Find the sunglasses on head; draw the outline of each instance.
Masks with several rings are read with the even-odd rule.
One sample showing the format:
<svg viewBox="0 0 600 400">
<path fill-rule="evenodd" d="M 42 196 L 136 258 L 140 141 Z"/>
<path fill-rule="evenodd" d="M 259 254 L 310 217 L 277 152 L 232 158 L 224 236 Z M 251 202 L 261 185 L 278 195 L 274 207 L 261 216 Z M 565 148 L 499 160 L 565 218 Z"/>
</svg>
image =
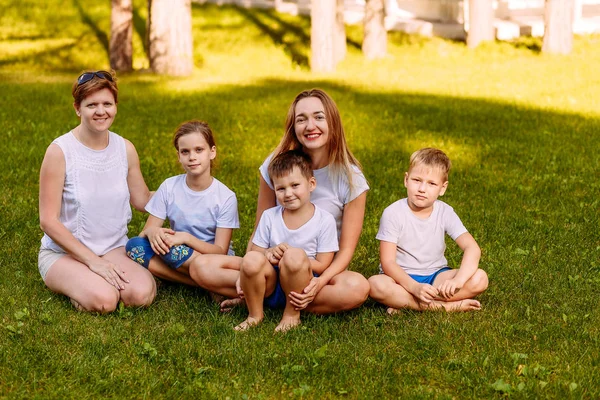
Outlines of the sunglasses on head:
<svg viewBox="0 0 600 400">
<path fill-rule="evenodd" d="M 82 74 L 78 77 L 77 82 L 78 86 L 79 86 L 88 82 L 94 78 L 94 76 L 96 76 L 101 79 L 105 79 L 112 82 L 114 81 L 112 76 L 111 73 L 107 72 L 108 71 L 98 70 L 100 71 L 90 72 L 86 72 Z"/>
</svg>

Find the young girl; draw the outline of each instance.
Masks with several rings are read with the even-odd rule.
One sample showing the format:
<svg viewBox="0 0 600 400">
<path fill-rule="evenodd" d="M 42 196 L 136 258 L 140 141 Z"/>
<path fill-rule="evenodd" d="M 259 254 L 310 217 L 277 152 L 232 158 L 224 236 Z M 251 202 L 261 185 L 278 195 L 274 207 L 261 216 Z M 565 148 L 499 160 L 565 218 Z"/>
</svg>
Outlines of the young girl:
<svg viewBox="0 0 600 400">
<path fill-rule="evenodd" d="M 163 182 L 145 208 L 150 214 L 140 235 L 129 240 L 126 247 L 128 256 L 148 269 L 156 277 L 193 286 L 199 286 L 189 277 L 189 267 L 199 254 L 211 254 L 234 255 L 231 245 L 232 230 L 239 227 L 236 194 L 211 175 L 211 167 L 216 154 L 216 147 L 212 131 L 206 122 L 192 120 L 181 124 L 174 133 L 173 143 L 178 153 L 178 159 L 186 173 L 169 178 Z M 168 218 L 171 228 L 164 228 L 163 223 Z"/>
</svg>

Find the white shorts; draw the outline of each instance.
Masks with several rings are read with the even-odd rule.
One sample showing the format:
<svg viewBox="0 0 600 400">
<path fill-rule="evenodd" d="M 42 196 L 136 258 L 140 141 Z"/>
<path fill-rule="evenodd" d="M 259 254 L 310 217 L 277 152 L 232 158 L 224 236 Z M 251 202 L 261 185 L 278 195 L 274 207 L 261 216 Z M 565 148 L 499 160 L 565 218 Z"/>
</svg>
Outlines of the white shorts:
<svg viewBox="0 0 600 400">
<path fill-rule="evenodd" d="M 38 268 L 41 276 L 44 281 L 47 274 L 53 264 L 61 258 L 68 254 L 64 252 L 57 252 L 53 250 L 40 248 L 38 256 Z"/>
</svg>

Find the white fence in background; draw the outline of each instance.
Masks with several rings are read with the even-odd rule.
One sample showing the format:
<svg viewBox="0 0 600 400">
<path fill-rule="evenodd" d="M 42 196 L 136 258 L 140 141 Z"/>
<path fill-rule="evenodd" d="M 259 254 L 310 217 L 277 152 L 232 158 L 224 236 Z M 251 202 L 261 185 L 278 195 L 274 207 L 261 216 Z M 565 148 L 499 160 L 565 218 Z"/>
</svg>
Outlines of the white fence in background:
<svg viewBox="0 0 600 400">
<path fill-rule="evenodd" d="M 468 13 L 468 0 L 385 0 L 386 12 L 386 29 L 431 36 L 439 36 L 456 39 L 461 39 L 465 37 L 464 27 Z M 523 35 L 542 36 L 544 28 L 543 24 L 544 0 L 494 0 L 496 37 L 501 40 L 507 40 Z M 248 8 L 273 8 L 280 12 L 295 15 L 310 15 L 310 0 L 191 0 L 196 3 L 212 3 L 220 5 L 232 4 Z M 600 0 L 575 0 L 576 8 L 575 12 L 574 31 L 580 34 L 600 32 Z M 345 21 L 350 24 L 360 23 L 364 15 L 365 0 L 345 0 Z"/>
</svg>

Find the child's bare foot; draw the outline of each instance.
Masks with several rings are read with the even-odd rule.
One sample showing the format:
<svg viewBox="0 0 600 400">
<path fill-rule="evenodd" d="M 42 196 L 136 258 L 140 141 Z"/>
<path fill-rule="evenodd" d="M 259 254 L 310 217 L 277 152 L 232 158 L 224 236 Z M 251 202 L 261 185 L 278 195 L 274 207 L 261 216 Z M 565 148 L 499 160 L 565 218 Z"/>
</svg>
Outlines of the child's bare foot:
<svg viewBox="0 0 600 400">
<path fill-rule="evenodd" d="M 239 331 L 245 331 L 252 327 L 257 325 L 261 322 L 263 318 L 257 318 L 251 317 L 249 316 L 245 321 L 235 327 L 234 330 Z"/>
<path fill-rule="evenodd" d="M 479 301 L 472 299 L 467 299 L 463 300 L 450 302 L 441 302 L 442 306 L 444 307 L 446 311 L 450 312 L 463 311 L 473 311 L 481 309 L 481 305 Z"/>
<path fill-rule="evenodd" d="M 238 306 L 243 305 L 245 304 L 245 300 L 241 298 L 234 298 L 232 299 L 227 299 L 223 300 L 220 304 L 220 311 L 225 313 L 231 311 L 234 307 Z"/>
<path fill-rule="evenodd" d="M 278 325 L 275 329 L 275 332 L 286 332 L 301 324 L 300 316 L 299 314 L 296 316 L 288 316 L 284 315 Z"/>
<path fill-rule="evenodd" d="M 400 313 L 400 309 L 392 308 L 393 307 L 388 307 L 386 311 L 388 315 L 394 315 Z"/>
<path fill-rule="evenodd" d="M 213 292 L 209 292 L 209 294 L 212 300 L 216 303 L 220 304 L 227 298 L 224 296 Z"/>
<path fill-rule="evenodd" d="M 76 301 L 74 299 L 70 298 L 70 301 L 77 311 L 84 311 L 83 307 Z"/>
</svg>

